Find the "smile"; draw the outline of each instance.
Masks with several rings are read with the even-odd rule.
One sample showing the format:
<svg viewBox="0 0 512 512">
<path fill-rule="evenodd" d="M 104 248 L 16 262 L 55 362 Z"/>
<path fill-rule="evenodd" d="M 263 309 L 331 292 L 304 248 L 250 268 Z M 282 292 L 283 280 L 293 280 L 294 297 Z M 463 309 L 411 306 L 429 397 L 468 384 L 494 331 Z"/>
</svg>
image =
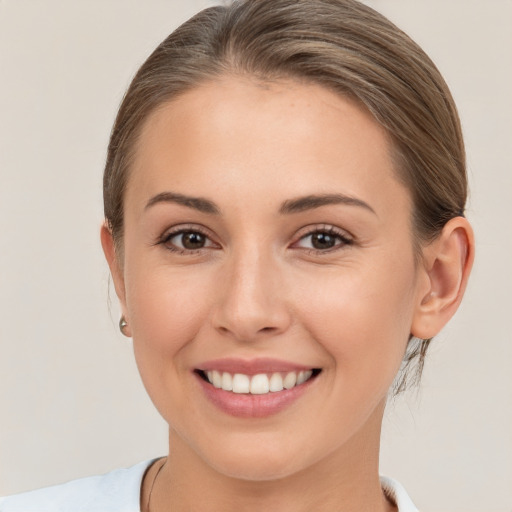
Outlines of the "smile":
<svg viewBox="0 0 512 512">
<path fill-rule="evenodd" d="M 242 373 L 231 373 L 226 371 L 212 370 L 204 371 L 198 370 L 198 374 L 205 380 L 218 389 L 238 394 L 264 395 L 270 393 L 276 393 L 292 389 L 303 384 L 320 373 L 319 369 L 310 369 L 310 370 L 264 373 L 260 373 L 253 375 L 249 375 Z"/>
<path fill-rule="evenodd" d="M 232 416 L 243 418 L 262 418 L 276 414 L 290 407 L 303 396 L 310 393 L 308 390 L 312 389 L 322 371 L 320 368 L 310 367 L 298 363 L 270 358 L 261 358 L 249 360 L 238 358 L 224 358 L 204 362 L 193 371 L 204 397 L 218 409 Z"/>
</svg>

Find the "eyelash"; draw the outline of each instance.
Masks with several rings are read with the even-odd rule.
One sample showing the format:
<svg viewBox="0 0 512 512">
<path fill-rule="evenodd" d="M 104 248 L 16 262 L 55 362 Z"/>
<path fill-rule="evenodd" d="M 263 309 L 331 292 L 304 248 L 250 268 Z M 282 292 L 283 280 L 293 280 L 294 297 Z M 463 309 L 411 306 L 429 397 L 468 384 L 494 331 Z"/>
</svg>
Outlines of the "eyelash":
<svg viewBox="0 0 512 512">
<path fill-rule="evenodd" d="M 171 245 L 167 245 L 171 239 L 179 235 L 192 233 L 201 235 L 211 242 L 211 238 L 207 232 L 200 227 L 196 226 L 192 226 L 188 227 L 186 226 L 184 227 L 180 227 L 173 230 L 165 233 L 159 240 L 156 245 L 164 245 L 166 249 L 174 253 L 182 255 L 191 255 L 200 253 L 205 247 L 200 248 L 196 249 L 182 249 Z"/>
<path fill-rule="evenodd" d="M 299 237 L 297 241 L 293 245 L 297 244 L 303 240 L 316 234 L 322 234 L 331 236 L 341 242 L 336 244 L 333 247 L 325 249 L 305 248 L 299 248 L 309 254 L 327 254 L 353 244 L 354 240 L 346 235 L 346 233 L 332 226 L 321 225 L 311 228 L 305 233 Z M 159 239 L 155 245 L 164 245 L 166 249 L 174 253 L 184 255 L 192 255 L 200 253 L 203 249 L 207 249 L 210 247 L 203 247 L 196 249 L 182 249 L 171 245 L 167 245 L 172 238 L 184 234 L 200 234 L 211 242 L 211 238 L 206 231 L 197 226 L 186 227 L 176 228 L 176 229 L 166 233 Z"/>
<path fill-rule="evenodd" d="M 295 245 L 303 240 L 316 234 L 328 235 L 336 239 L 340 243 L 336 243 L 333 247 L 325 249 L 305 248 L 300 248 L 306 252 L 306 253 L 320 255 L 328 254 L 353 244 L 355 241 L 344 232 L 333 226 L 325 225 L 319 225 L 308 229 L 308 231 L 299 237 L 298 241 L 293 244 Z"/>
</svg>

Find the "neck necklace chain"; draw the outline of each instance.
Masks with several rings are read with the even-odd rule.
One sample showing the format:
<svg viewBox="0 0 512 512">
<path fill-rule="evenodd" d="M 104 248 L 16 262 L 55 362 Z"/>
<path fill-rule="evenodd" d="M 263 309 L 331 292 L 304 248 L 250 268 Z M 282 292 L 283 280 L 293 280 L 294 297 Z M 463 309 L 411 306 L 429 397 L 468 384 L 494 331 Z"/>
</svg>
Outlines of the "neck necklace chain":
<svg viewBox="0 0 512 512">
<path fill-rule="evenodd" d="M 156 473 L 151 484 L 150 491 L 149 489 L 149 494 L 146 508 L 146 512 L 150 512 L 150 503 L 151 497 L 155 483 L 160 472 L 165 465 L 167 461 L 167 458 L 165 458 L 163 464 L 161 464 Z"/>
</svg>

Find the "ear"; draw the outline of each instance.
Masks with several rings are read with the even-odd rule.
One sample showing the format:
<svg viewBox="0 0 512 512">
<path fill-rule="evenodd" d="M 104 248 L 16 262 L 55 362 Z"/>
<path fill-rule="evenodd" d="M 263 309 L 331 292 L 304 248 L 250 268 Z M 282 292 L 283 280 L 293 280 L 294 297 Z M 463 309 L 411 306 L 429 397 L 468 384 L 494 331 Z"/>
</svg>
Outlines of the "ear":
<svg viewBox="0 0 512 512">
<path fill-rule="evenodd" d="M 455 313 L 458 308 L 463 296 L 474 259 L 474 237 L 472 229 L 468 221 L 463 217 L 457 217 L 450 220 L 444 227 L 441 233 L 434 241 L 424 248 L 420 272 L 423 273 L 418 299 L 411 329 L 411 334 L 417 338 L 428 339 L 438 334 L 439 332 Z"/>
<path fill-rule="evenodd" d="M 127 313 L 125 291 L 124 275 L 119 256 L 116 252 L 113 238 L 110 230 L 106 223 L 104 223 L 101 228 L 100 235 L 102 247 L 110 269 L 116 293 L 120 302 L 122 313 L 128 324 L 123 333 L 126 333 L 126 336 L 131 337 L 130 325 Z"/>
</svg>

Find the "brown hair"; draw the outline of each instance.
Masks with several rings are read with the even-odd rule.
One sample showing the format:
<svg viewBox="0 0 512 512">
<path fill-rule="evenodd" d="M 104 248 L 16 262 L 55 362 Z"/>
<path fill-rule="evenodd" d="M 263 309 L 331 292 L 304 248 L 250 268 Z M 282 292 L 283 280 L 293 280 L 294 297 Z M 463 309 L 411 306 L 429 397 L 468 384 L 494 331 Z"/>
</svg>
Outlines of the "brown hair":
<svg viewBox="0 0 512 512">
<path fill-rule="evenodd" d="M 393 141 L 393 154 L 398 178 L 409 188 L 413 202 L 413 224 L 416 245 L 435 239 L 449 219 L 463 214 L 467 193 L 464 146 L 457 111 L 448 87 L 430 58 L 403 32 L 376 11 L 354 0 L 236 0 L 228 5 L 207 8 L 188 20 L 162 42 L 139 69 L 123 99 L 111 135 L 104 175 L 104 208 L 106 220 L 118 249 L 122 249 L 123 223 L 123 198 L 138 137 L 145 120 L 158 106 L 201 84 L 226 74 L 252 76 L 262 80 L 294 79 L 322 85 L 340 94 L 354 99 L 370 112 L 387 131 Z M 411 339 L 402 370 L 406 370 L 418 358 L 416 378 L 420 377 L 429 340 Z M 395 387 L 398 392 L 404 389 L 406 372 L 402 371 Z"/>
</svg>

